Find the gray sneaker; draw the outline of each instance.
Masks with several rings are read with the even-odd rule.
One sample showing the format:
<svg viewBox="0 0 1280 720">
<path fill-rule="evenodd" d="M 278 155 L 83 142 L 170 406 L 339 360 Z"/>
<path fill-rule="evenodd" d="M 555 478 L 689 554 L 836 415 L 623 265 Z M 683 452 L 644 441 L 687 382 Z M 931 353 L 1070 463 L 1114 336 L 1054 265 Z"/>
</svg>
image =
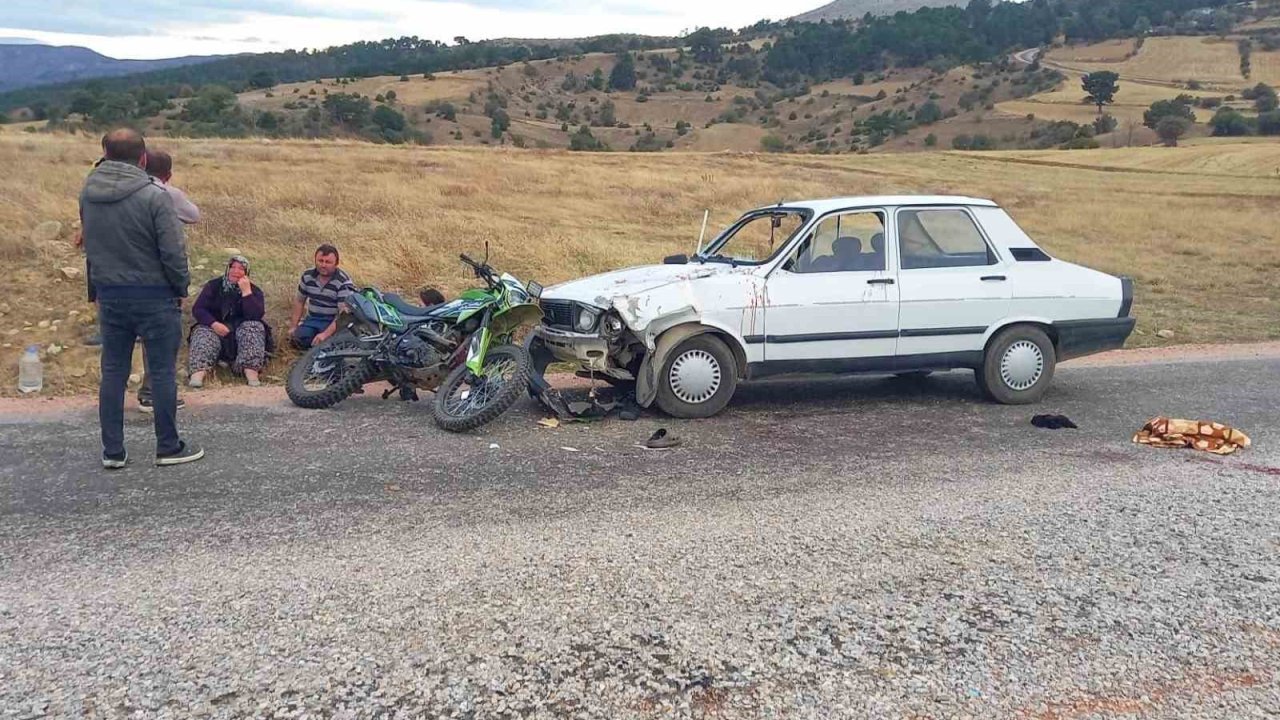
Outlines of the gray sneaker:
<svg viewBox="0 0 1280 720">
<path fill-rule="evenodd" d="M 126 467 L 128 459 L 128 454 L 126 449 L 125 453 L 119 456 L 113 456 L 109 455 L 104 452 L 102 456 L 102 464 L 104 468 L 109 470 L 122 469 Z"/>
<path fill-rule="evenodd" d="M 183 464 L 197 461 L 203 458 L 205 454 L 202 448 L 183 440 L 180 448 L 177 452 L 165 455 L 157 455 L 155 462 L 156 466 L 166 466 Z"/>
</svg>

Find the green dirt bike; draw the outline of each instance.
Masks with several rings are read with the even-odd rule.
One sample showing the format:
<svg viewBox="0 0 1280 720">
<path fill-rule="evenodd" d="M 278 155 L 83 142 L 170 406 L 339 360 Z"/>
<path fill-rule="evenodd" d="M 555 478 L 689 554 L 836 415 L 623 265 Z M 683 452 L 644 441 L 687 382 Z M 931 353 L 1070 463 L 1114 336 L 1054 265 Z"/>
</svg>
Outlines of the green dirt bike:
<svg viewBox="0 0 1280 720">
<path fill-rule="evenodd" d="M 500 274 L 488 265 L 487 259 L 479 264 L 464 254 L 459 257 L 486 283 L 486 288 L 466 290 L 454 301 L 427 308 L 413 305 L 394 294 L 366 288 L 351 296 L 338 326 L 344 328 L 326 342 L 305 352 L 291 367 L 286 386 L 289 398 L 303 408 L 328 408 L 342 401 L 368 383 L 386 381 L 392 387 L 382 394 L 384 399 L 398 391 L 402 399 L 418 400 L 417 390 L 435 391 L 433 414 L 437 426 L 452 432 L 470 431 L 496 419 L 525 393 L 531 364 L 527 351 L 512 341 L 517 328 L 537 324 L 543 315 L 537 303 L 542 289 L 536 282 L 525 285 L 507 273 Z"/>
</svg>

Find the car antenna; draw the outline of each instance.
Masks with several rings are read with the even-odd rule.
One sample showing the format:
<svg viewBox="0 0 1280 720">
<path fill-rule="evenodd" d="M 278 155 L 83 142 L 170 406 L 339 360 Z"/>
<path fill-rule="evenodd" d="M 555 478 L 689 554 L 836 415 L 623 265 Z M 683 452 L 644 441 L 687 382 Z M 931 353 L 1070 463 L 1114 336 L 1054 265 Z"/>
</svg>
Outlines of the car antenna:
<svg viewBox="0 0 1280 720">
<path fill-rule="evenodd" d="M 709 209 L 704 209 L 704 216 L 701 229 L 699 236 L 695 255 L 701 255 L 703 242 L 709 217 Z"/>
</svg>

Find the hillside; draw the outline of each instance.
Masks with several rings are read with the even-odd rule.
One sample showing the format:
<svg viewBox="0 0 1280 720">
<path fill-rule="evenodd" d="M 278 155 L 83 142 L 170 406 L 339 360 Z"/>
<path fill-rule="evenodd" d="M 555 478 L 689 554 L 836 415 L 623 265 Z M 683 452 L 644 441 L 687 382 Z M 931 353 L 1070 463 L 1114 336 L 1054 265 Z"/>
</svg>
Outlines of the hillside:
<svg viewBox="0 0 1280 720">
<path fill-rule="evenodd" d="M 590 141 L 612 150 L 644 150 L 841 152 L 926 149 L 931 134 L 947 148 L 957 134 L 981 132 L 1001 137 L 1012 134 L 1029 143 L 1034 123 L 993 119 L 988 106 L 1055 87 L 1060 77 L 1053 71 L 1027 71 L 1021 68 L 962 68 L 939 75 L 923 69 L 886 70 L 882 73 L 788 90 L 764 83 L 716 82 L 714 67 L 680 58 L 677 49 L 634 54 L 637 88 L 624 91 L 591 86 L 591 77 L 610 77 L 619 61 L 610 53 L 421 76 L 327 79 L 245 92 L 236 97 L 240 108 L 278 128 L 305 128 L 309 118 L 328 116 L 340 103 L 353 106 L 358 95 L 365 123 L 381 108 L 399 113 L 406 123 L 401 133 L 433 146 L 506 145 L 536 148 L 585 148 Z M 149 121 L 154 132 L 182 132 L 183 105 Z"/>
<path fill-rule="evenodd" d="M 156 60 L 119 60 L 102 55 L 87 48 L 74 46 L 52 46 L 28 43 L 0 44 L 0 92 L 30 87 L 103 77 L 121 76 L 168 68 L 205 63 L 221 59 L 226 56 L 193 56 Z"/>
<path fill-rule="evenodd" d="M 1280 186 L 1273 178 L 1280 161 L 1280 143 L 1212 143 L 1180 149 L 1149 148 L 1060 152 L 940 153 L 833 157 L 747 154 L 659 154 L 530 152 L 477 148 L 396 147 L 333 141 L 151 139 L 175 155 L 175 181 L 201 206 L 205 220 L 188 234 L 194 276 L 201 282 L 217 275 L 231 247 L 252 259 L 255 281 L 266 290 L 269 320 L 279 329 L 287 320 L 291 293 L 316 244 L 333 242 L 341 249 L 343 264 L 358 283 L 408 291 L 435 284 L 452 297 L 475 281 L 456 262 L 458 252 L 481 252 L 488 241 L 495 266 L 546 285 L 621 266 L 655 262 L 667 254 L 691 250 L 705 209 L 711 209 L 709 232 L 717 232 L 746 209 L 786 199 L 886 193 L 941 193 L 993 197 L 1054 256 L 1136 278 L 1134 346 L 1165 344 L 1155 331 L 1173 330 L 1175 342 L 1240 342 L 1280 338 L 1280 291 L 1274 281 L 1280 262 L 1273 222 Z M 0 246 L 11 285 L 24 291 L 0 304 L 0 394 L 14 394 L 17 356 L 26 344 L 63 348 L 45 362 L 45 382 L 48 393 L 95 387 L 99 352 L 82 344 L 93 318 L 81 278 L 65 280 L 61 269 L 83 270 L 82 257 L 71 248 L 78 190 L 99 149 L 95 137 L 0 132 L 0 166 L 25 169 L 0 176 L 0 224 Z M 276 382 L 292 355 L 283 348 L 266 377 Z M 49 220 L 58 223 L 47 236 L 35 228 Z M 1231 297 L 1230 312 L 1222 312 L 1222 297 Z"/>
<path fill-rule="evenodd" d="M 823 6 L 791 18 L 799 22 L 815 22 L 848 19 L 860 19 L 869 13 L 874 16 L 883 16 L 892 15 L 898 12 L 912 12 L 927 7 L 965 6 L 968 0 L 835 0 Z"/>
</svg>

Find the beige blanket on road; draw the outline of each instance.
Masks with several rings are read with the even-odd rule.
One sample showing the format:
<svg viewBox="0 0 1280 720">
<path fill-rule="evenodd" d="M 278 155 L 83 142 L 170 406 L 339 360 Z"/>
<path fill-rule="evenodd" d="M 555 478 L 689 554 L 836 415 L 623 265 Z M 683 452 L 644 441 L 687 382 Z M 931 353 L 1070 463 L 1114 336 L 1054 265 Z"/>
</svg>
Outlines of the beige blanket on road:
<svg viewBox="0 0 1280 720">
<path fill-rule="evenodd" d="M 1250 438 L 1242 432 L 1220 423 L 1207 421 L 1201 421 L 1156 417 L 1146 423 L 1142 429 L 1133 437 L 1133 442 L 1162 448 L 1181 448 L 1186 447 L 1222 455 L 1230 454 L 1241 448 L 1248 448 L 1251 444 Z"/>
</svg>

